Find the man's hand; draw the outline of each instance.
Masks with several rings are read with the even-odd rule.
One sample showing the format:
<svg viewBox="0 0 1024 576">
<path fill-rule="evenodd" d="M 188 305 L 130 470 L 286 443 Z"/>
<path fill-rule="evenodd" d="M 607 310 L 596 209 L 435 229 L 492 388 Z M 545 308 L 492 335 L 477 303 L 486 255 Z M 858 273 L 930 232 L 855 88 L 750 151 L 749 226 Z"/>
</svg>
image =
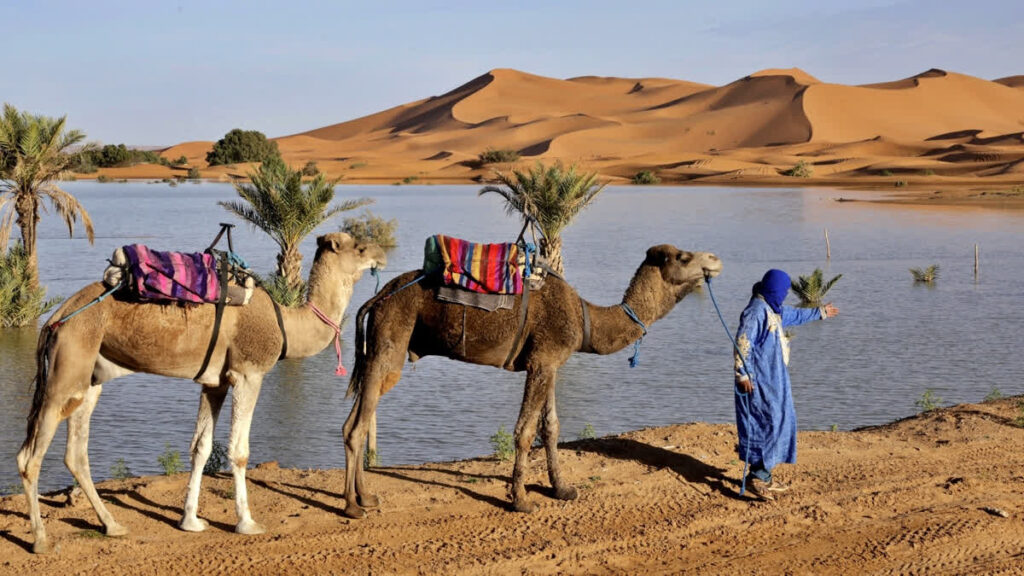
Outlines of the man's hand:
<svg viewBox="0 0 1024 576">
<path fill-rule="evenodd" d="M 828 303 L 823 306 L 826 318 L 831 318 L 839 314 L 839 309 L 831 303 Z"/>
<path fill-rule="evenodd" d="M 744 394 L 749 394 L 753 392 L 754 386 L 752 380 L 748 378 L 736 381 L 737 388 Z"/>
</svg>

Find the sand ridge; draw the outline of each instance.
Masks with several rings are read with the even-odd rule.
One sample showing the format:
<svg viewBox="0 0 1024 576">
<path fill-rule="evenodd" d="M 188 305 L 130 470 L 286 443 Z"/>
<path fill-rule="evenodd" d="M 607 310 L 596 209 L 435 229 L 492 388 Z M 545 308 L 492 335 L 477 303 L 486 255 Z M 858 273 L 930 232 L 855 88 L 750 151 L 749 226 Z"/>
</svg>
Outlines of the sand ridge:
<svg viewBox="0 0 1024 576">
<path fill-rule="evenodd" d="M 201 535 L 176 529 L 187 475 L 109 480 L 97 485 L 113 514 L 132 531 L 124 538 L 104 538 L 95 531 L 101 527 L 86 500 L 53 493 L 41 499 L 50 534 L 62 549 L 53 556 L 30 555 L 30 534 L 23 495 L 0 498 L 0 573 L 137 575 L 369 573 L 380 574 L 1022 574 L 1024 569 L 1024 453 L 1012 448 L 1024 443 L 1024 396 L 935 410 L 886 425 L 851 431 L 800 431 L 799 462 L 776 470 L 792 489 L 771 503 L 737 496 L 741 466 L 736 457 L 734 425 L 691 423 L 560 444 L 563 474 L 581 491 L 577 501 L 563 502 L 549 498 L 543 452 L 532 451 L 526 476 L 530 495 L 540 508 L 529 516 L 508 511 L 507 483 L 512 464 L 491 458 L 379 468 L 368 473 L 370 486 L 383 498 L 381 507 L 359 522 L 342 518 L 344 471 L 282 469 L 272 462 L 259 465 L 249 471 L 249 496 L 255 517 L 268 527 L 268 534 L 249 537 L 233 534 L 234 512 L 230 476 L 205 477 L 199 511 L 212 525 Z"/>
<path fill-rule="evenodd" d="M 523 168 L 537 161 L 577 163 L 612 183 L 627 183 L 641 170 L 653 171 L 665 184 L 853 185 L 861 187 L 923 189 L 958 187 L 1008 191 L 1024 183 L 1021 162 L 1024 158 L 1024 75 L 991 81 L 935 68 L 901 80 L 854 86 L 823 82 L 801 69 L 765 69 L 719 87 L 666 78 L 624 78 L 583 76 L 562 80 L 509 69 L 494 69 L 441 95 L 398 106 L 371 115 L 275 139 L 286 161 L 297 168 L 312 160 L 324 173 L 350 183 L 473 183 L 491 178 L 495 169 L 509 170 L 510 164 L 481 164 L 479 154 L 489 148 L 515 150 L 521 157 L 516 164 Z M 174 145 L 161 153 L 172 160 L 184 154 L 189 164 L 175 169 L 146 165 L 110 170 L 118 178 L 149 178 L 183 174 L 193 166 L 206 178 L 245 177 L 253 165 L 207 167 L 205 157 L 213 142 L 197 141 Z M 809 177 L 793 177 L 784 173 L 802 161 L 810 170 Z"/>
</svg>

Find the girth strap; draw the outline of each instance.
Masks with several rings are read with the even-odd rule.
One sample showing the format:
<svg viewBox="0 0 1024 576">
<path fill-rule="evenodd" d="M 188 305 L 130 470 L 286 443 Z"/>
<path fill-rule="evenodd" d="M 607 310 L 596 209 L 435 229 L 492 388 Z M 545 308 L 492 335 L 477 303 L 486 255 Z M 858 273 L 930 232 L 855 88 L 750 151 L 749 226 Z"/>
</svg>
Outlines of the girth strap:
<svg viewBox="0 0 1024 576">
<path fill-rule="evenodd" d="M 525 329 L 527 319 L 529 298 L 530 290 L 528 281 L 524 281 L 521 301 L 520 306 L 520 318 L 516 335 L 511 348 L 503 366 L 508 367 L 515 357 L 519 349 Z"/>
<path fill-rule="evenodd" d="M 203 361 L 201 367 L 194 378 L 194 380 L 198 380 L 204 373 L 208 366 L 215 348 L 219 332 L 227 297 L 228 273 L 229 264 L 227 259 L 219 259 L 219 280 L 221 289 L 218 300 L 215 304 L 215 319 L 211 339 Z"/>
<path fill-rule="evenodd" d="M 287 354 L 288 344 L 281 311 L 279 304 L 271 297 L 271 301 L 274 309 L 277 322 L 283 340 L 281 353 L 278 360 L 285 358 Z"/>
</svg>

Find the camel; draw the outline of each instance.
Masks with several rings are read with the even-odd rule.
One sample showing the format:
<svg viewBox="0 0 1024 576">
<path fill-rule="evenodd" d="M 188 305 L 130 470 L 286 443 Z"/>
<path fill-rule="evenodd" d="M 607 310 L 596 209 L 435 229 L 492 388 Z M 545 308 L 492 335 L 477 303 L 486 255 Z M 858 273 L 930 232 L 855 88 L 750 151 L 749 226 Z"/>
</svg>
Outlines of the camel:
<svg viewBox="0 0 1024 576">
<path fill-rule="evenodd" d="M 307 303 L 300 307 L 281 309 L 280 326 L 270 295 L 258 289 L 247 306 L 225 306 L 216 345 L 206 370 L 197 377 L 212 335 L 216 306 L 145 303 L 114 296 L 101 300 L 54 328 L 55 322 L 97 298 L 107 289 L 101 282 L 90 284 L 72 296 L 51 316 L 41 332 L 37 352 L 37 381 L 24 444 L 16 457 L 28 501 L 36 554 L 52 550 L 39 512 L 38 485 L 40 465 L 60 421 L 67 418 L 67 443 L 65 463 L 97 513 L 107 536 L 124 536 L 128 531 L 111 516 L 97 493 L 90 474 L 87 450 L 90 419 L 105 382 L 136 372 L 192 379 L 201 385 L 200 403 L 191 448 L 191 472 L 179 528 L 188 531 L 203 531 L 209 523 L 198 517 L 198 500 L 203 469 L 211 452 L 214 427 L 228 389 L 232 390 L 232 417 L 228 453 L 233 473 L 238 534 L 259 534 L 265 529 L 252 519 L 248 504 L 245 477 L 248 460 L 250 423 L 263 378 L 281 357 L 300 358 L 318 354 L 336 338 L 337 330 L 317 317 L 316 309 L 338 325 L 353 293 L 353 286 L 365 270 L 386 265 L 384 250 L 373 244 L 357 243 L 346 233 L 332 233 L 317 238 L 318 246 L 309 276 Z"/>
<path fill-rule="evenodd" d="M 527 500 L 524 484 L 524 467 L 543 407 L 542 439 L 546 449 L 549 478 L 556 499 L 575 500 L 578 491 L 562 479 L 557 454 L 559 427 L 555 401 L 556 373 L 574 351 L 610 355 L 642 337 L 649 325 L 664 316 L 705 278 L 719 275 L 723 263 L 712 253 L 682 251 L 666 243 L 648 249 L 620 304 L 603 308 L 586 302 L 560 277 L 549 275 L 542 288 L 530 294 L 520 340 L 516 338 L 519 331 L 522 297 L 517 295 L 513 309 L 490 312 L 437 300 L 439 280 L 433 276 L 413 284 L 421 270 L 400 274 L 361 307 L 357 317 L 356 362 L 347 393 L 356 397 L 343 429 L 346 455 L 346 517 L 363 518 L 365 509 L 379 505 L 378 497 L 369 493 L 363 477 L 363 452 L 380 397 L 399 382 L 406 355 L 413 361 L 422 356 L 437 355 L 464 362 L 526 372 L 524 397 L 514 432 L 516 449 L 510 492 L 514 511 L 530 512 L 536 507 Z M 365 331 L 361 320 L 367 316 Z M 510 352 L 515 342 L 519 349 Z"/>
</svg>

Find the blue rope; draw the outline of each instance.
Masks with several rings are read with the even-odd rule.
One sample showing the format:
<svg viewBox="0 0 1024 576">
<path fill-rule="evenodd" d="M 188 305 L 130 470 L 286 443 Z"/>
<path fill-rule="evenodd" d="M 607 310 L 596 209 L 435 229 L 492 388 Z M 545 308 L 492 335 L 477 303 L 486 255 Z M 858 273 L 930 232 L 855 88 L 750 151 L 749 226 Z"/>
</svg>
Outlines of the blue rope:
<svg viewBox="0 0 1024 576">
<path fill-rule="evenodd" d="M 376 279 L 376 285 L 374 294 L 378 294 L 380 287 L 380 274 L 377 266 L 373 266 L 370 270 L 371 275 Z"/>
<path fill-rule="evenodd" d="M 383 297 L 385 299 L 389 298 L 394 295 L 403 290 L 421 281 L 426 277 L 426 273 L 422 273 L 411 281 L 402 286 Z"/>
<path fill-rule="evenodd" d="M 525 260 L 523 276 L 525 278 L 529 278 L 532 273 L 532 267 L 531 263 L 532 259 L 532 255 L 536 252 L 536 246 L 532 243 L 522 243 Z"/>
<path fill-rule="evenodd" d="M 705 276 L 705 281 L 708 287 L 708 291 L 718 316 L 735 350 L 739 357 L 745 371 L 749 376 L 751 373 L 745 362 L 742 354 L 723 317 L 711 287 L 711 276 Z M 747 471 L 749 464 L 749 451 L 750 447 L 748 442 L 744 459 L 744 465 L 741 485 L 740 496 L 744 495 L 747 476 Z M 734 391 L 738 394 L 744 407 L 746 413 L 750 414 L 749 405 L 748 394 L 738 390 Z"/>
<path fill-rule="evenodd" d="M 642 335 L 636 342 L 634 346 L 634 352 L 633 356 L 629 358 L 630 367 L 633 368 L 637 366 L 639 362 L 639 348 L 644 336 L 647 334 L 647 327 L 638 317 L 628 304 L 622 303 L 620 305 L 630 319 L 639 325 L 642 329 Z"/>
<path fill-rule="evenodd" d="M 229 263 L 244 269 L 249 269 L 248 265 L 242 257 L 236 253 L 228 250 L 227 255 L 228 261 Z"/>
<path fill-rule="evenodd" d="M 73 317 L 104 299 L 123 285 L 123 280 L 99 296 L 83 306 L 50 325 L 49 329 L 54 331 Z"/>
</svg>

